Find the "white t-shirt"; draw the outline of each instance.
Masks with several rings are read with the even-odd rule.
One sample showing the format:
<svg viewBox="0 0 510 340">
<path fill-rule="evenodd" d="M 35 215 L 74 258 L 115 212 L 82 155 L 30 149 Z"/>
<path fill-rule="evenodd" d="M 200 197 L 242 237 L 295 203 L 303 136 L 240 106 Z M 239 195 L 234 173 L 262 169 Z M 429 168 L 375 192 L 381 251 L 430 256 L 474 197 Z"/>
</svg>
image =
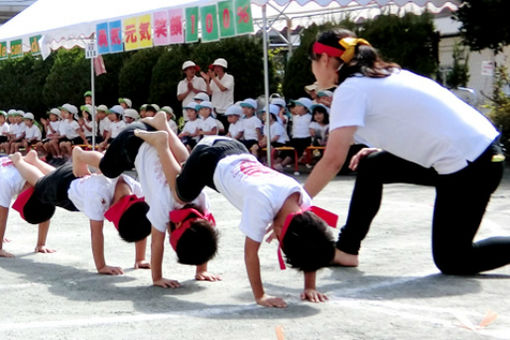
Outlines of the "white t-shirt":
<svg viewBox="0 0 510 340">
<path fill-rule="evenodd" d="M 98 124 L 95 122 L 84 120 L 84 125 L 83 130 L 86 137 L 90 137 L 93 135 L 94 125 Z"/>
<path fill-rule="evenodd" d="M 254 115 L 255 116 L 253 116 L 249 118 L 246 117 L 241 120 L 243 125 L 244 136 L 244 140 L 258 140 L 257 134 L 256 130 L 257 128 L 262 129 L 262 123 L 259 118 Z"/>
<path fill-rule="evenodd" d="M 207 92 L 207 86 L 205 81 L 202 77 L 194 76 L 192 79 L 193 87 L 198 90 L 203 92 Z M 188 90 L 188 80 L 185 78 L 178 83 L 177 90 L 177 94 L 178 96 L 187 92 Z M 193 99 L 196 94 L 193 90 L 182 100 L 182 107 L 188 106 L 187 105 L 194 100 Z M 185 120 L 189 119 L 187 115 L 186 110 L 183 110 L 183 116 Z"/>
<path fill-rule="evenodd" d="M 107 130 L 111 132 L 111 138 L 113 138 L 117 137 L 122 130 L 126 127 L 126 125 L 125 121 L 121 120 L 113 122 L 113 120 Z"/>
<path fill-rule="evenodd" d="M 315 137 L 321 139 L 321 142 L 324 146 L 326 142 L 326 137 L 328 132 L 329 126 L 329 124 L 322 125 L 315 121 L 312 121 L 309 126 L 309 129 L 312 129 L 315 133 Z"/>
<path fill-rule="evenodd" d="M 310 137 L 310 135 L 309 126 L 312 119 L 312 115 L 308 113 L 307 113 L 303 115 L 293 115 L 292 118 L 292 138 L 305 138 Z"/>
<path fill-rule="evenodd" d="M 31 139 L 35 137 L 36 140 L 41 140 L 42 136 L 42 134 L 40 130 L 36 125 L 32 125 L 31 127 L 25 126 L 25 138 L 27 139 Z"/>
<path fill-rule="evenodd" d="M 0 126 L 0 136 L 4 135 L 4 136 L 8 134 L 10 130 L 9 128 L 9 124 L 6 122 Z"/>
<path fill-rule="evenodd" d="M 5 208 L 9 208 L 12 199 L 19 194 L 25 185 L 25 181 L 13 164 L 5 164 L 10 163 L 10 159 L 6 157 L 0 157 L 0 206 Z"/>
<path fill-rule="evenodd" d="M 100 136 L 104 136 L 104 132 L 107 131 L 109 131 L 110 126 L 112 122 L 107 116 L 99 121 L 99 132 Z"/>
<path fill-rule="evenodd" d="M 167 225 L 170 221 L 169 214 L 172 210 L 182 208 L 182 206 L 175 201 L 162 169 L 161 163 L 159 157 L 155 148 L 144 142 L 140 147 L 137 155 L 135 159 L 135 165 L 139 178 L 141 186 L 145 195 L 145 200 L 149 206 L 149 210 L 147 216 L 153 227 L 159 231 L 165 233 L 167 229 Z M 203 191 L 192 203 L 200 207 L 205 211 L 209 210 L 207 198 Z"/>
<path fill-rule="evenodd" d="M 93 174 L 72 181 L 68 190 L 68 197 L 79 211 L 83 212 L 90 220 L 99 221 L 104 220 L 104 214 L 112 206 L 116 184 L 121 176 L 133 193 L 139 197 L 143 196 L 140 184 L 132 178 L 126 175 L 122 175 L 114 179 L 108 178 L 100 174 Z"/>
<path fill-rule="evenodd" d="M 61 121 L 57 120 L 55 121 L 51 121 L 50 120 L 49 125 L 55 132 L 51 132 L 53 131 L 48 127 L 46 129 L 46 137 L 50 137 L 51 136 L 59 133 L 59 128 Z"/>
<path fill-rule="evenodd" d="M 78 124 L 75 120 L 70 120 L 66 119 L 62 121 L 61 122 L 59 126 L 59 135 L 64 136 L 69 139 L 73 139 L 79 136 L 79 134 L 75 131 L 80 129 L 79 125 Z"/>
<path fill-rule="evenodd" d="M 211 102 L 217 113 L 224 114 L 228 107 L 234 103 L 234 78 L 232 75 L 225 73 L 221 79 L 216 77 L 219 81 L 227 90 L 222 92 L 213 80 L 210 80 L 211 98 Z"/>
<path fill-rule="evenodd" d="M 178 133 L 178 127 L 175 121 L 173 120 L 169 120 L 168 123 L 169 126 L 172 131 L 176 134 Z"/>
<path fill-rule="evenodd" d="M 25 130 L 26 125 L 22 122 L 23 123 L 15 124 L 11 124 L 10 127 L 10 133 L 14 135 L 16 139 L 21 137 L 23 133 Z"/>
<path fill-rule="evenodd" d="M 217 124 L 215 119 L 211 116 L 210 116 L 205 119 L 204 120 L 201 116 L 199 119 L 198 128 L 202 130 L 203 131 L 207 131 L 205 132 L 211 131 L 215 128 L 217 128 Z"/>
<path fill-rule="evenodd" d="M 182 131 L 180 132 L 187 132 L 190 134 L 194 134 L 198 131 L 196 131 L 199 127 L 200 118 L 196 118 L 195 120 L 188 120 L 185 124 Z M 195 139 L 197 141 L 199 140 L 199 136 L 195 136 L 191 138 Z"/>
<path fill-rule="evenodd" d="M 286 139 L 286 135 L 283 127 L 280 123 L 275 121 L 270 125 L 270 129 L 267 123 L 264 127 L 264 135 L 267 136 L 269 129 L 271 141 L 275 136 L 279 136 L 277 140 L 275 141 L 278 143 L 285 144 L 288 140 Z"/>
<path fill-rule="evenodd" d="M 226 156 L 218 162 L 213 177 L 214 183 L 219 192 L 225 196 L 229 202 L 242 212 L 240 228 L 245 235 L 256 242 L 262 242 L 267 228 L 273 221 L 276 215 L 290 195 L 296 192 L 300 193 L 300 204 L 302 209 L 311 206 L 311 199 L 299 183 L 294 179 L 262 165 L 253 155 L 247 154 Z"/>
<path fill-rule="evenodd" d="M 234 123 L 229 125 L 229 127 L 228 132 L 229 132 L 231 137 L 233 138 L 237 138 L 236 137 L 239 133 L 244 131 L 243 121 L 244 120 L 240 119 L 238 121 Z"/>
<path fill-rule="evenodd" d="M 360 76 L 348 78 L 335 90 L 330 115 L 330 132 L 337 128 L 348 126 L 357 126 L 355 141 L 383 149 L 399 157 L 418 164 L 426 168 L 432 167 L 440 174 L 451 174 L 467 166 L 467 162 L 475 160 L 499 134 L 490 122 L 480 113 L 457 97 L 452 93 L 432 80 L 401 69 L 386 78 L 371 78 Z"/>
</svg>

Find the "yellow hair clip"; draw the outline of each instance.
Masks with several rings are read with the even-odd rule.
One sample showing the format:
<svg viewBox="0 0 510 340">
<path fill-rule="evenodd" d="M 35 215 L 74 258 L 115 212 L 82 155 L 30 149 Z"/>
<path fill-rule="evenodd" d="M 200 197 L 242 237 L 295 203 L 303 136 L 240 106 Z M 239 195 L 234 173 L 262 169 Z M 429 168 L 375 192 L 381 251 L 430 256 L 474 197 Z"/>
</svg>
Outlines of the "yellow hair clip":
<svg viewBox="0 0 510 340">
<path fill-rule="evenodd" d="M 355 47 L 358 45 L 366 45 L 370 46 L 370 43 L 364 39 L 361 38 L 347 37 L 340 40 L 339 39 L 339 43 L 345 50 L 345 51 L 340 57 L 340 59 L 344 61 L 346 63 L 350 62 L 353 58 L 355 53 Z"/>
</svg>

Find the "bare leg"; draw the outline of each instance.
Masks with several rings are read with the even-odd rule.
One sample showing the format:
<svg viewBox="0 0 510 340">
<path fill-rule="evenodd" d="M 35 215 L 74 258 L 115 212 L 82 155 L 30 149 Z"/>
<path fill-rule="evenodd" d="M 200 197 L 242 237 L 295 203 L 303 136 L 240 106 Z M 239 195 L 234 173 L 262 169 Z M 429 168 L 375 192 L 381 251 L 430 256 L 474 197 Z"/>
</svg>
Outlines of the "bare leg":
<svg viewBox="0 0 510 340">
<path fill-rule="evenodd" d="M 102 158 L 103 158 L 104 154 L 98 151 L 85 151 L 77 146 L 73 149 L 72 155 L 73 173 L 76 177 L 82 177 L 91 174 L 88 168 L 88 164 L 89 165 L 95 168 L 99 169 L 99 165 Z"/>
<path fill-rule="evenodd" d="M 157 150 L 165 177 L 170 187 L 170 188 L 178 202 L 181 200 L 175 195 L 176 181 L 176 176 L 180 173 L 181 169 L 180 165 L 177 161 L 173 153 L 171 152 L 167 142 L 168 138 L 167 136 L 167 132 L 163 131 L 147 132 L 149 131 L 139 130 L 138 129 L 134 131 L 136 136 L 142 139 L 153 146 Z"/>
<path fill-rule="evenodd" d="M 166 114 L 162 113 L 158 113 L 153 117 L 147 117 L 141 120 L 145 123 L 161 131 L 166 131 L 168 135 L 168 144 L 171 151 L 174 155 L 178 163 L 182 163 L 189 157 L 189 153 L 186 147 L 174 132 L 170 128 L 167 122 L 166 118 Z"/>
<path fill-rule="evenodd" d="M 44 174 L 36 167 L 26 162 L 22 157 L 20 153 L 16 153 L 9 156 L 10 159 L 12 160 L 14 165 L 17 169 L 21 175 L 30 185 L 34 186 L 41 177 L 44 177 Z"/>
<path fill-rule="evenodd" d="M 39 169 L 45 175 L 55 170 L 55 167 L 52 166 L 45 162 L 40 159 L 39 158 L 36 151 L 34 150 L 30 150 L 26 156 L 24 158 L 25 161 L 30 164 L 33 165 Z"/>
</svg>

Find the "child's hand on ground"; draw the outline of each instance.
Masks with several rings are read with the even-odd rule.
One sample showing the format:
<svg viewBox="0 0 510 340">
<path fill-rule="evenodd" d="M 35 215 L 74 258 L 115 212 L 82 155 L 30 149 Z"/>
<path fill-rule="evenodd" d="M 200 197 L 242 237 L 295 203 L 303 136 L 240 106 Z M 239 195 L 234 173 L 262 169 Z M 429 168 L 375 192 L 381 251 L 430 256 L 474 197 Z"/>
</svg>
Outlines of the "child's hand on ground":
<svg viewBox="0 0 510 340">
<path fill-rule="evenodd" d="M 105 266 L 99 269 L 98 271 L 100 274 L 109 275 L 120 275 L 124 274 L 122 269 L 120 267 L 116 267 L 105 265 Z"/>
<path fill-rule="evenodd" d="M 320 302 L 324 302 L 328 300 L 328 297 L 324 294 L 321 293 L 314 289 L 305 289 L 301 294 L 301 299 L 316 303 Z"/>
<path fill-rule="evenodd" d="M 161 278 L 161 279 L 153 281 L 153 285 L 165 288 L 176 288 L 180 287 L 180 283 L 176 280 L 171 280 L 163 278 Z"/>
<path fill-rule="evenodd" d="M 48 248 L 44 245 L 37 245 L 34 251 L 36 253 L 52 253 L 56 252 L 56 250 L 50 249 Z"/>
<path fill-rule="evenodd" d="M 261 298 L 256 299 L 256 303 L 262 306 L 267 307 L 285 308 L 287 305 L 283 299 L 278 297 L 269 296 L 264 294 Z"/>
<path fill-rule="evenodd" d="M 145 260 L 138 260 L 140 261 L 136 261 L 134 267 L 136 269 L 151 269 L 150 262 L 149 262 Z"/>
<path fill-rule="evenodd" d="M 199 281 L 210 281 L 212 282 L 217 281 L 221 281 L 222 279 L 222 277 L 220 275 L 211 273 L 206 271 L 202 271 L 204 272 L 197 272 L 195 276 L 195 279 Z"/>
<path fill-rule="evenodd" d="M 0 257 L 5 257 L 10 258 L 14 257 L 14 255 L 2 249 L 0 249 Z"/>
</svg>

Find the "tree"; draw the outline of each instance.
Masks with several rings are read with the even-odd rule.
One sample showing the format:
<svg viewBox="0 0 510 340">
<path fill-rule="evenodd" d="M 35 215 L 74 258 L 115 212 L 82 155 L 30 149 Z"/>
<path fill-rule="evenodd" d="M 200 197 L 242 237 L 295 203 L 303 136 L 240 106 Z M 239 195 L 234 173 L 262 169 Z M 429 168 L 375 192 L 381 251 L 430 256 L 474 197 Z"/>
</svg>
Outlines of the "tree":
<svg viewBox="0 0 510 340">
<path fill-rule="evenodd" d="M 84 57 L 84 50 L 78 48 L 74 48 L 70 50 L 61 49 L 56 52 L 55 59 L 47 78 L 42 91 L 46 108 L 51 107 L 60 106 L 65 103 L 70 103 L 78 106 L 83 104 L 83 93 L 90 88 L 90 61 Z"/>
<path fill-rule="evenodd" d="M 100 75 L 95 77 L 95 105 L 104 104 L 110 106 L 117 103 L 117 99 L 120 97 L 119 84 L 119 74 L 123 65 L 135 52 L 126 52 L 122 53 L 108 54 L 102 56 L 105 65 L 106 73 Z"/>
<path fill-rule="evenodd" d="M 510 12 L 510 1 L 506 0 L 470 0 L 461 2 L 460 8 L 452 15 L 455 19 L 461 22 L 461 26 L 460 31 L 463 43 L 471 48 L 471 50 L 478 51 L 487 48 L 494 50 L 496 53 L 501 51 L 504 46 L 510 44 L 510 22 L 507 17 Z"/>
<path fill-rule="evenodd" d="M 469 80 L 469 66 L 468 68 L 469 53 L 457 43 L 454 45 L 453 56 L 453 65 L 451 70 L 447 73 L 446 78 L 446 83 L 448 87 L 454 89 L 460 86 L 466 87 Z"/>
</svg>

